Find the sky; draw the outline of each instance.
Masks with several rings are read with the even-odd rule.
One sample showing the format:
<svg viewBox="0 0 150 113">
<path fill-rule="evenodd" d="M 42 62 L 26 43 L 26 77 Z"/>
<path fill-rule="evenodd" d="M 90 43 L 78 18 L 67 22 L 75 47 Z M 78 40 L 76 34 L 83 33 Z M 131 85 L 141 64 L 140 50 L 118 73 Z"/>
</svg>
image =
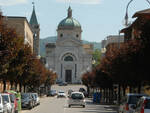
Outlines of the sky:
<svg viewBox="0 0 150 113">
<path fill-rule="evenodd" d="M 32 2 L 35 2 L 35 8 L 37 16 L 38 22 L 40 25 L 40 38 L 42 39 L 51 36 L 56 36 L 57 34 L 56 30 L 59 23 L 62 20 L 67 17 L 67 10 L 70 5 L 73 11 L 73 17 L 80 22 L 83 31 L 82 34 L 82 40 L 85 40 L 95 42 L 100 42 L 108 36 L 111 35 L 118 35 L 119 31 L 125 27 L 123 24 L 127 5 L 130 0 L 0 0 L 0 8 L 2 11 L 4 16 L 18 16 L 27 17 L 28 21 L 30 20 L 31 14 L 33 9 Z M 129 6 L 128 11 L 129 20 L 131 21 L 135 20 L 131 17 L 135 12 L 149 8 L 150 8 L 150 4 L 148 4 L 147 0 L 133 0 Z"/>
</svg>

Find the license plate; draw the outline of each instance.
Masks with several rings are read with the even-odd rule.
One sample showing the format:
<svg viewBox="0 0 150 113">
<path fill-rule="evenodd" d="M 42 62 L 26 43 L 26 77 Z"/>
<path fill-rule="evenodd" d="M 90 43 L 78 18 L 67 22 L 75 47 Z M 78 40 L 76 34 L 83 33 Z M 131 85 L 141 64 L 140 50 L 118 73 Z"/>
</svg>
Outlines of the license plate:
<svg viewBox="0 0 150 113">
<path fill-rule="evenodd" d="M 74 100 L 74 102 L 80 102 L 78 100 Z"/>
</svg>

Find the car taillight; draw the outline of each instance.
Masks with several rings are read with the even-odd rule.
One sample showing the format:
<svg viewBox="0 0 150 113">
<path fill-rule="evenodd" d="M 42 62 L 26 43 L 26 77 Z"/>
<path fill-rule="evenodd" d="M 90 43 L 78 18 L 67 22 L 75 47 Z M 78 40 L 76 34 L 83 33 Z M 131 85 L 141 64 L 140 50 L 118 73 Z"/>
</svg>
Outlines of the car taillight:
<svg viewBox="0 0 150 113">
<path fill-rule="evenodd" d="M 142 105 L 141 112 L 142 113 L 144 113 L 144 107 Z"/>
<path fill-rule="evenodd" d="M 147 102 L 147 100 L 144 100 L 144 103 L 142 104 L 141 113 L 144 113 L 144 109 L 145 105 Z"/>
<path fill-rule="evenodd" d="M 127 103 L 125 108 L 127 112 L 129 109 L 129 105 Z"/>
</svg>

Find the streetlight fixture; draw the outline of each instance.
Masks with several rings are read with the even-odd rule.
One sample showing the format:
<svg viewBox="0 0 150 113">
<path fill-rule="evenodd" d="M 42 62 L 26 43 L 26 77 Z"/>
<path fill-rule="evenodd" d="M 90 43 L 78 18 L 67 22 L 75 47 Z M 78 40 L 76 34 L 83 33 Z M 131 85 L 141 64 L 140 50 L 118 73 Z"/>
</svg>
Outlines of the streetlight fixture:
<svg viewBox="0 0 150 113">
<path fill-rule="evenodd" d="M 129 25 L 128 20 L 128 8 L 130 4 L 133 0 L 130 0 L 127 5 L 126 9 L 125 20 L 125 26 L 128 26 Z"/>
<path fill-rule="evenodd" d="M 126 27 L 129 26 L 128 17 L 128 8 L 130 4 L 133 0 L 130 0 L 127 5 L 126 9 L 125 20 L 125 25 Z M 150 1 L 149 0 L 145 0 L 149 3 L 150 5 Z"/>
</svg>

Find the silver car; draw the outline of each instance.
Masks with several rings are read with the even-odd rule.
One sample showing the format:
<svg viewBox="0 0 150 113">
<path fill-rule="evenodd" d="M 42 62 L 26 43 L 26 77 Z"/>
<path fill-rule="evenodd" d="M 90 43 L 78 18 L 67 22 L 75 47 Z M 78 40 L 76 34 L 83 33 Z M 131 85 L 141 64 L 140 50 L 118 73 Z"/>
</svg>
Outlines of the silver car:
<svg viewBox="0 0 150 113">
<path fill-rule="evenodd" d="M 81 92 L 72 92 L 71 95 L 68 100 L 68 107 L 75 106 L 79 105 L 85 107 L 85 98 L 83 93 Z"/>
<path fill-rule="evenodd" d="M 125 97 L 124 99 L 123 97 L 119 108 L 119 113 L 133 113 L 134 111 L 133 107 L 132 106 L 136 105 L 137 101 L 141 98 L 139 97 L 146 96 L 148 95 L 144 94 L 132 93 L 128 93 Z"/>
</svg>

